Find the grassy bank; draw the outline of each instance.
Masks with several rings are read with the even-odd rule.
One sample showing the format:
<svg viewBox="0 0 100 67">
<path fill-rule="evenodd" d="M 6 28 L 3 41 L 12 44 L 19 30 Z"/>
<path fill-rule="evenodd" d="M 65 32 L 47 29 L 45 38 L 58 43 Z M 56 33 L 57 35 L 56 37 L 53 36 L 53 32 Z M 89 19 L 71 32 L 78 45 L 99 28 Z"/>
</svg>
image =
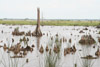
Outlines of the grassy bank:
<svg viewBox="0 0 100 67">
<path fill-rule="evenodd" d="M 75 26 L 73 25 L 78 26 L 95 26 L 100 25 L 100 21 L 69 21 L 65 20 L 67 21 L 61 20 L 54 20 L 50 21 L 45 21 L 41 22 L 41 25 L 48 25 L 61 26 Z M 36 21 L 28 20 L 29 21 L 25 20 L 0 20 L 0 24 L 5 24 L 12 25 L 10 24 L 15 25 L 36 25 L 38 23 Z"/>
</svg>

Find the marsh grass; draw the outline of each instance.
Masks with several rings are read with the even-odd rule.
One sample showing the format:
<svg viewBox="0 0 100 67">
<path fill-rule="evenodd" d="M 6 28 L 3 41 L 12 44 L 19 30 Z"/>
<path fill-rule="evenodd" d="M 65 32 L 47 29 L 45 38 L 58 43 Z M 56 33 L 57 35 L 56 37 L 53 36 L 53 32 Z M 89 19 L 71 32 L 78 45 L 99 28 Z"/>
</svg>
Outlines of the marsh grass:
<svg viewBox="0 0 100 67">
<path fill-rule="evenodd" d="M 43 67 L 59 67 L 59 64 L 56 63 L 59 63 L 59 61 L 61 58 L 61 51 L 57 53 L 54 53 L 53 48 L 55 45 L 59 48 L 58 49 L 62 50 L 61 49 L 61 44 L 59 40 L 57 39 L 59 38 L 55 38 L 54 43 L 51 39 L 51 42 L 50 40 L 48 46 L 49 46 L 51 50 L 51 54 L 47 53 L 46 52 L 45 59 L 45 66 Z M 61 67 L 61 66 L 60 65 L 60 67 Z"/>
<path fill-rule="evenodd" d="M 75 21 L 69 20 L 70 21 L 66 20 L 50 20 L 48 21 L 44 21 L 41 23 L 39 24 L 43 25 L 47 25 L 60 26 L 95 26 L 100 25 L 100 21 L 86 21 L 88 20 L 84 21 L 77 21 L 79 20 Z M 38 23 L 34 20 L 35 21 L 30 20 L 26 21 L 28 20 L 0 20 L 0 24 L 4 24 L 13 25 L 36 25 Z"/>
<path fill-rule="evenodd" d="M 2 49 L 0 49 L 0 57 L 3 57 L 1 58 L 0 59 L 0 64 L 4 67 L 24 67 L 24 66 L 26 63 L 26 58 L 11 58 L 12 54 L 13 55 L 10 51 L 10 53 L 7 53 L 7 49 L 6 51 L 2 51 Z M 12 46 L 13 45 L 14 45 L 12 42 L 11 44 L 9 39 L 7 39 L 7 46 L 8 48 Z M 20 62 L 21 62 L 21 63 L 20 64 Z"/>
<path fill-rule="evenodd" d="M 83 46 L 82 47 L 82 53 L 78 52 L 79 56 L 78 55 L 79 59 L 79 60 L 81 67 L 93 67 L 93 63 L 94 64 L 96 60 L 94 59 L 81 59 L 81 57 L 84 57 L 88 55 L 92 55 L 90 54 L 91 50 L 91 46 L 87 45 Z M 78 64 L 79 64 L 79 63 L 78 62 Z"/>
</svg>

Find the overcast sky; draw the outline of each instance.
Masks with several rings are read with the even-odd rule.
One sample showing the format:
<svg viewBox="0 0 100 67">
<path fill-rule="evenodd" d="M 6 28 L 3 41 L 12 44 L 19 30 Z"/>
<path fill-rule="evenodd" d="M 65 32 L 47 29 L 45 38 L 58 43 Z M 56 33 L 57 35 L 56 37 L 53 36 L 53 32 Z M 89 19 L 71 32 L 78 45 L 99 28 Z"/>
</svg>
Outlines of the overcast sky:
<svg viewBox="0 0 100 67">
<path fill-rule="evenodd" d="M 100 19 L 100 0 L 0 0 L 0 18 L 18 18 L 16 19 L 20 18 L 18 19 L 27 18 L 34 19 L 38 18 L 36 17 L 37 13 L 37 7 L 40 7 L 41 15 L 43 14 L 44 19 Z"/>
</svg>

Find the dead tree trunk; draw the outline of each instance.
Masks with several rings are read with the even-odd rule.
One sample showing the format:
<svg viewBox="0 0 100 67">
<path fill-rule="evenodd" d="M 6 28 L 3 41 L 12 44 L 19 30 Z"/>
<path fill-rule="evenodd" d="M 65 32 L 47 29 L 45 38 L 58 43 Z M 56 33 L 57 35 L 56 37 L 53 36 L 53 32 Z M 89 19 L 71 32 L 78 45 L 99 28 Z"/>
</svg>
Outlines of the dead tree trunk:
<svg viewBox="0 0 100 67">
<path fill-rule="evenodd" d="M 35 36 L 42 36 L 42 33 L 40 29 L 40 10 L 41 9 L 37 8 L 37 25 L 35 30 L 32 35 Z"/>
</svg>

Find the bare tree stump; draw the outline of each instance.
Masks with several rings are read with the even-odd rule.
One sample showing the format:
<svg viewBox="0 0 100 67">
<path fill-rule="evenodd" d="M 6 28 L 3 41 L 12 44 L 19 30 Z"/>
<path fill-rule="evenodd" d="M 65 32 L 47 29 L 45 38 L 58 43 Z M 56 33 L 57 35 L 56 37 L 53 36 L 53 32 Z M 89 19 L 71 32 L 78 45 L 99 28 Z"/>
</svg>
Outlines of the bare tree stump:
<svg viewBox="0 0 100 67">
<path fill-rule="evenodd" d="M 41 9 L 37 8 L 37 25 L 35 30 L 32 34 L 32 36 L 42 36 L 42 33 L 40 29 L 40 10 Z"/>
</svg>

